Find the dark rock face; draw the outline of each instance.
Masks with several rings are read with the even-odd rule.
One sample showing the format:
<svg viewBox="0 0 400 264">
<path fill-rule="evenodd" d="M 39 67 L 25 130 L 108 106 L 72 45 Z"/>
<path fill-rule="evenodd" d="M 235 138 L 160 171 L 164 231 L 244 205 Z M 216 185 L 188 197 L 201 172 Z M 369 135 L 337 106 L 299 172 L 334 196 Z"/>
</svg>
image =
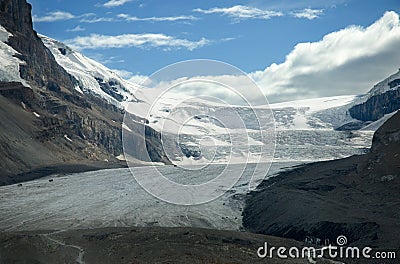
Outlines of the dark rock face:
<svg viewBox="0 0 400 264">
<path fill-rule="evenodd" d="M 99 84 L 101 89 L 106 93 L 111 96 L 118 101 L 121 102 L 125 99 L 124 98 L 121 94 L 119 94 L 117 89 L 116 86 L 121 87 L 123 86 L 117 81 L 111 80 L 107 82 L 100 78 L 96 78 L 96 80 Z"/>
<path fill-rule="evenodd" d="M 350 115 L 354 118 L 363 121 L 375 121 L 381 118 L 386 114 L 392 113 L 394 111 L 400 109 L 400 89 L 388 91 L 385 93 L 373 96 L 366 101 L 365 103 L 351 107 L 349 110 Z"/>
<path fill-rule="evenodd" d="M 357 121 L 353 122 L 347 123 L 335 129 L 335 130 L 340 131 L 349 131 L 358 130 L 362 128 L 366 125 L 365 122 L 360 121 Z"/>
<path fill-rule="evenodd" d="M 167 157 L 160 142 L 161 142 L 161 134 L 148 126 L 145 126 L 145 134 L 146 150 L 150 158 L 150 161 L 155 162 L 162 162 L 169 165 L 172 164 Z"/>
<path fill-rule="evenodd" d="M 148 162 L 162 162 L 166 164 L 172 164 L 165 153 L 162 145 L 160 142 L 162 141 L 161 134 L 145 124 L 145 120 L 138 117 L 132 114 L 126 113 L 124 121 L 125 124 L 128 129 L 124 129 L 123 133 L 124 147 L 124 153 L 132 158 L 143 161 Z"/>
<path fill-rule="evenodd" d="M 201 150 L 200 148 L 196 146 L 197 147 L 188 147 L 182 144 L 181 143 L 180 148 L 181 150 L 184 155 L 188 158 L 192 157 L 196 159 L 201 157 Z"/>
<path fill-rule="evenodd" d="M 26 62 L 26 65 L 20 65 L 20 76 L 34 86 L 40 88 L 49 86 L 53 88 L 59 89 L 63 87 L 69 90 L 73 90 L 74 86 L 77 84 L 75 79 L 66 72 L 62 67 L 58 65 L 53 56 L 44 45 L 33 29 L 32 25 L 31 10 L 31 5 L 24 0 L 0 0 L 0 24 L 4 26 L 7 30 L 13 34 L 8 41 L 10 46 L 20 53 L 19 58 Z"/>
<path fill-rule="evenodd" d="M 400 121 L 398 118 L 399 122 L 399 123 L 396 124 L 392 119 L 393 122 L 389 122 L 385 127 L 387 129 L 382 129 L 377 131 L 374 136 L 373 141 L 372 149 L 372 153 L 376 153 L 379 152 L 383 147 L 383 149 L 391 147 L 392 148 L 396 147 L 400 147 L 400 132 L 398 128 L 396 128 L 400 125 Z"/>
<path fill-rule="evenodd" d="M 392 88 L 393 88 L 400 85 L 400 79 L 396 79 L 388 83 L 389 87 Z"/>
<path fill-rule="evenodd" d="M 243 215 L 243 225 L 249 230 L 254 232 L 291 238 L 304 241 L 308 237 L 318 238 L 320 242 L 328 239 L 335 242 L 338 235 L 345 235 L 348 239 L 349 243 L 353 245 L 399 249 L 398 241 L 400 237 L 400 197 L 400 113 L 397 113 L 378 129 L 374 136 L 372 148 L 369 154 L 338 160 L 308 164 L 283 173 L 262 183 L 257 191 L 250 194 Z"/>
</svg>

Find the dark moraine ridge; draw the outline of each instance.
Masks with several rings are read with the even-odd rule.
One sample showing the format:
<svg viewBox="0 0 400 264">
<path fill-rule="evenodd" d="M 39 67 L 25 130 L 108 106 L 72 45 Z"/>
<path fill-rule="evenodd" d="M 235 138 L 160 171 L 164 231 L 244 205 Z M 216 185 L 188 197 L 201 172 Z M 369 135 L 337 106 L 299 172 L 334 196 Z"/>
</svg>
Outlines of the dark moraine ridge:
<svg viewBox="0 0 400 264">
<path fill-rule="evenodd" d="M 258 190 L 250 194 L 243 215 L 243 223 L 247 230 L 258 233 L 279 236 L 304 241 L 307 236 L 324 240 L 336 241 L 337 236 L 345 235 L 351 245 L 368 246 L 379 248 L 399 249 L 400 231 L 400 112 L 392 117 L 375 133 L 371 150 L 368 154 L 331 161 L 308 164 L 280 174 L 276 177 L 265 181 L 259 186 Z"/>
</svg>

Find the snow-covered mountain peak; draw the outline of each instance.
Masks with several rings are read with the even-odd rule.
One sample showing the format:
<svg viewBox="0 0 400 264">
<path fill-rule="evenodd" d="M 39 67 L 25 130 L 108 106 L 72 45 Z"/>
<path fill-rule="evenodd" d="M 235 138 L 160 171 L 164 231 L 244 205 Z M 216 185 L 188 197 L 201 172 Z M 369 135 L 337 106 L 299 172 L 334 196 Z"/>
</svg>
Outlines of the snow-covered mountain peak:
<svg viewBox="0 0 400 264">
<path fill-rule="evenodd" d="M 354 101 L 354 104 L 361 104 L 365 102 L 372 97 L 375 96 L 386 93 L 386 92 L 395 90 L 400 89 L 400 68 L 397 73 L 390 75 L 390 76 L 374 85 L 372 89 L 367 93 L 363 95 L 358 96 Z"/>
<path fill-rule="evenodd" d="M 124 107 L 125 104 L 130 101 L 138 101 L 142 100 L 136 96 L 140 94 L 139 85 L 130 82 L 121 78 L 118 74 L 99 63 L 72 49 L 66 45 L 60 42 L 43 35 L 39 35 L 45 45 L 53 54 L 58 64 L 59 64 L 70 74 L 78 80 L 79 86 L 75 88 L 82 93 L 92 93 L 105 99 L 109 102 L 119 107 Z"/>
<path fill-rule="evenodd" d="M 386 91 L 398 89 L 400 85 L 400 68 L 399 71 L 396 73 L 390 76 L 384 80 L 375 85 L 372 90 L 368 93 L 369 95 L 369 97 L 386 92 Z"/>
</svg>

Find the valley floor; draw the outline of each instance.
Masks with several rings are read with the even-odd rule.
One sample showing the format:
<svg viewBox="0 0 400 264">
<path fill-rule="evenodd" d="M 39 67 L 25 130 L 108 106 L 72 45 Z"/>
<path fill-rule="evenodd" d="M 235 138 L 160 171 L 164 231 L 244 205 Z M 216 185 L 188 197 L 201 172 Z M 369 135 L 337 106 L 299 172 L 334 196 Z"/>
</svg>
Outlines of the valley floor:
<svg viewBox="0 0 400 264">
<path fill-rule="evenodd" d="M 111 228 L 61 231 L 57 232 L 45 231 L 38 231 L 11 233 L 0 233 L 0 262 L 9 264 L 18 263 L 64 263 L 68 264 L 83 263 L 109 264 L 116 263 L 120 264 L 129 263 L 189 263 L 193 264 L 202 263 L 309 263 L 307 259 L 282 259 L 274 258 L 262 259 L 257 256 L 257 249 L 267 243 L 271 246 L 301 247 L 303 245 L 297 241 L 243 232 L 190 228 L 145 227 L 147 228 L 132 227 L 134 228 Z M 326 260 L 319 260 L 318 263 L 336 263 Z"/>
</svg>

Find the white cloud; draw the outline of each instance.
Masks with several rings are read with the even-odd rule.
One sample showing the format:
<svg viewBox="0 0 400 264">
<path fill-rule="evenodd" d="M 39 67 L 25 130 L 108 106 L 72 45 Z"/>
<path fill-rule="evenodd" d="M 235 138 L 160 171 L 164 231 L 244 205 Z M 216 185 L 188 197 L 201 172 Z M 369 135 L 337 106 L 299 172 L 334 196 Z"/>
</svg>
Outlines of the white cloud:
<svg viewBox="0 0 400 264">
<path fill-rule="evenodd" d="M 111 0 L 107 2 L 102 5 L 108 8 L 110 8 L 120 6 L 132 1 L 134 0 Z"/>
<path fill-rule="evenodd" d="M 236 5 L 228 8 L 217 8 L 217 7 L 209 9 L 202 9 L 198 8 L 193 10 L 193 11 L 202 13 L 207 14 L 219 14 L 226 15 L 233 18 L 238 21 L 248 19 L 269 19 L 273 17 L 276 17 L 283 16 L 282 12 L 273 11 L 269 10 L 264 10 L 252 7 L 240 5 Z"/>
<path fill-rule="evenodd" d="M 158 22 L 171 21 L 169 22 L 180 21 L 191 21 L 198 20 L 199 18 L 192 16 L 179 16 L 157 17 L 146 17 L 142 18 L 134 16 L 131 16 L 127 14 L 119 14 L 115 17 L 96 17 L 95 14 L 87 14 L 80 17 L 84 17 L 79 21 L 82 23 L 91 23 L 108 22 L 123 21 L 134 22 L 139 21 Z"/>
<path fill-rule="evenodd" d="M 262 91 L 256 86 L 251 78 L 244 74 L 235 73 L 218 75 L 197 75 L 186 77 L 181 77 L 171 80 L 166 80 L 150 79 L 154 76 L 150 76 L 143 85 L 148 88 L 158 90 L 157 94 L 161 94 L 161 91 L 169 90 L 169 92 L 182 96 L 203 97 L 212 100 L 216 99 L 231 105 L 265 105 L 266 103 L 265 97 L 263 97 Z"/>
<path fill-rule="evenodd" d="M 84 28 L 79 25 L 75 26 L 77 27 L 71 29 L 67 29 L 67 32 L 78 32 L 85 31 L 85 28 Z"/>
<path fill-rule="evenodd" d="M 264 70 L 255 72 L 249 74 L 259 86 L 268 99 L 272 103 L 302 99 L 314 98 L 331 96 L 363 94 L 369 91 L 373 85 L 396 72 L 400 65 L 400 22 L 399 15 L 394 12 L 386 12 L 383 17 L 368 27 L 352 26 L 326 35 L 319 42 L 301 43 L 297 44 L 294 48 L 286 57 L 285 62 L 278 64 L 273 64 Z M 251 87 L 242 76 L 224 76 L 210 76 L 206 79 L 230 84 L 242 91 L 248 91 Z M 235 98 L 231 94 L 213 88 L 200 91 L 205 94 L 217 97 L 235 103 Z M 194 88 L 185 92 L 196 95 L 200 92 Z M 258 102 L 257 98 L 251 98 L 254 102 Z"/>
<path fill-rule="evenodd" d="M 148 77 L 149 76 L 139 75 L 141 74 L 136 74 L 126 70 L 114 69 L 112 71 L 119 75 L 122 78 L 129 81 L 129 82 L 137 84 L 142 84 Z"/>
<path fill-rule="evenodd" d="M 62 11 L 54 11 L 48 13 L 44 16 L 40 17 L 36 15 L 33 16 L 33 21 L 36 22 L 51 22 L 69 20 L 75 18 L 76 16 L 68 12 Z"/>
<path fill-rule="evenodd" d="M 132 83 L 139 84 L 139 85 L 143 83 L 148 77 L 143 75 L 135 75 L 131 76 L 128 80 L 129 81 Z"/>
<path fill-rule="evenodd" d="M 120 14 L 116 17 L 123 19 L 127 21 L 149 21 L 154 22 L 173 21 L 189 21 L 198 20 L 198 18 L 193 16 L 179 16 L 159 17 L 149 17 L 141 18 L 133 16 L 131 16 L 127 14 Z"/>
<path fill-rule="evenodd" d="M 88 18 L 83 18 L 79 21 L 82 23 L 91 23 L 108 22 L 114 22 L 115 20 L 114 18 L 108 17 L 99 17 L 101 18 L 93 17 L 94 18 L 86 17 Z"/>
<path fill-rule="evenodd" d="M 62 11 L 52 11 L 41 17 L 36 15 L 33 16 L 33 21 L 36 22 L 49 22 L 62 21 L 74 19 L 81 19 L 80 22 L 91 23 L 106 21 L 108 21 L 107 22 L 115 20 L 112 18 L 95 18 L 96 14 L 92 13 L 87 13 L 79 15 L 76 15 L 68 12 Z M 81 30 L 76 30 L 79 31 L 83 31 Z M 79 29 L 79 25 L 77 28 Z"/>
<path fill-rule="evenodd" d="M 132 77 L 134 75 L 133 73 L 129 71 L 116 69 L 112 69 L 112 71 L 119 75 L 120 77 L 124 79 L 128 79 Z"/>
<path fill-rule="evenodd" d="M 303 18 L 307 19 L 312 20 L 319 17 L 324 14 L 324 10 L 322 9 L 315 9 L 305 8 L 305 9 L 298 11 L 293 12 L 291 13 L 294 17 L 299 18 Z"/>
<path fill-rule="evenodd" d="M 99 62 L 104 65 L 114 64 L 123 63 L 125 62 L 125 60 L 120 58 L 121 57 L 111 56 L 106 56 L 100 53 L 91 53 L 89 54 L 85 54 L 88 56 L 92 59 L 98 62 Z"/>
<path fill-rule="evenodd" d="M 286 58 L 285 62 L 278 64 L 273 64 L 264 70 L 249 74 L 262 88 L 270 100 L 274 102 L 317 97 L 365 93 L 377 82 L 383 79 L 398 69 L 400 65 L 400 27 L 399 16 L 394 12 L 387 12 L 384 16 L 369 27 L 351 26 L 339 31 L 328 34 L 321 40 L 317 42 L 297 44 L 293 50 Z"/>
<path fill-rule="evenodd" d="M 129 81 L 129 82 L 140 85 L 141 84 L 149 77 L 147 76 L 142 75 L 138 74 L 135 74 L 131 72 L 126 70 L 114 69 L 112 71 L 119 75 L 122 78 Z"/>
<path fill-rule="evenodd" d="M 167 50 L 185 48 L 189 50 L 193 50 L 209 44 L 212 41 L 203 38 L 197 41 L 192 41 L 185 39 L 181 39 L 163 34 L 143 33 L 145 34 L 126 34 L 114 36 L 93 34 L 86 36 L 81 36 L 65 41 L 70 46 L 79 50 L 88 49 L 96 49 L 119 48 L 134 47 L 143 48 L 160 47 Z"/>
</svg>

